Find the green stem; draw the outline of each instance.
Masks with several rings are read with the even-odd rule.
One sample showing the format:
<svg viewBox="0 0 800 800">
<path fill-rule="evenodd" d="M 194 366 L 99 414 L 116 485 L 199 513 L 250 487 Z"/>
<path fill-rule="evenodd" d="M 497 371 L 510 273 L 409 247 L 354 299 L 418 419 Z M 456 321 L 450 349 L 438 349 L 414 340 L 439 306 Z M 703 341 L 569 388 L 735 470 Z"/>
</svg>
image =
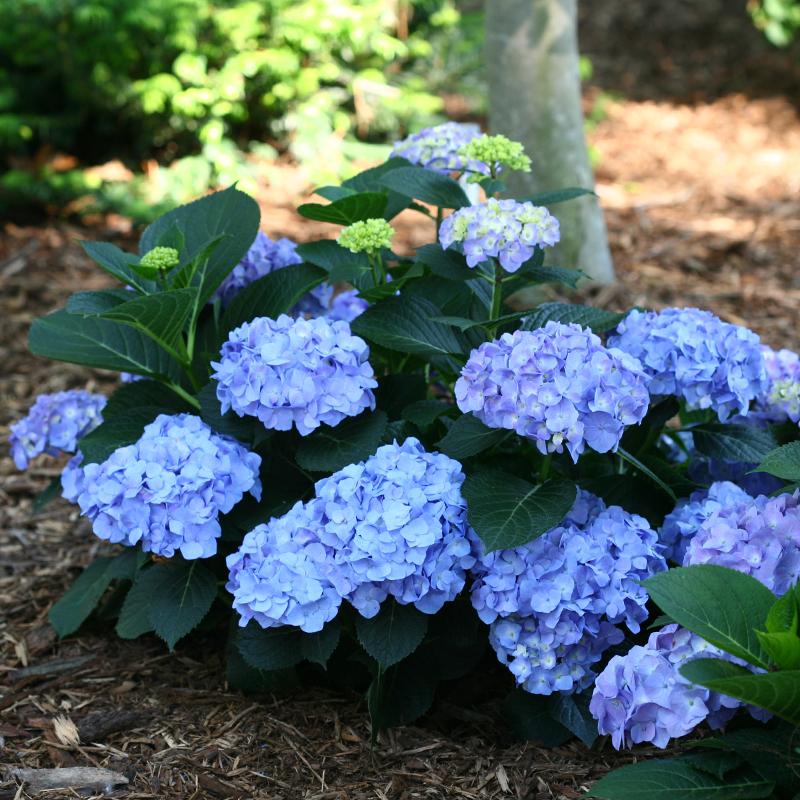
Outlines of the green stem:
<svg viewBox="0 0 800 800">
<path fill-rule="evenodd" d="M 543 459 L 539 471 L 539 479 L 540 483 L 544 483 L 547 478 L 548 478 L 552 461 L 552 454 L 546 454 Z"/>
<path fill-rule="evenodd" d="M 436 212 L 436 239 L 438 243 L 440 229 L 443 219 L 443 210 L 441 207 L 437 207 Z"/>
<path fill-rule="evenodd" d="M 500 316 L 500 312 L 502 300 L 502 282 L 501 269 L 499 265 L 495 263 L 495 275 L 493 283 L 491 306 L 491 312 L 490 319 L 494 320 Z"/>
<path fill-rule="evenodd" d="M 188 403 L 197 410 L 201 409 L 199 401 L 185 390 L 179 385 L 171 381 L 166 383 L 166 385 Z"/>
</svg>

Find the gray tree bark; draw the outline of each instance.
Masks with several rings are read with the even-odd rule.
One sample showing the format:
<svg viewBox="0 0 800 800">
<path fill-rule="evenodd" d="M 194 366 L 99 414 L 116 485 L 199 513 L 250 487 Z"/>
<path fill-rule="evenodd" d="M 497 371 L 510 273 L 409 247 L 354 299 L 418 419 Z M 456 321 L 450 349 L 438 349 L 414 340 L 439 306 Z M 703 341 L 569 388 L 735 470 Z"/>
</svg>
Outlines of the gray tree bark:
<svg viewBox="0 0 800 800">
<path fill-rule="evenodd" d="M 593 188 L 594 182 L 585 136 L 582 110 L 577 29 L 577 0 L 486 0 L 486 60 L 488 72 L 490 130 L 523 143 L 532 161 L 532 173 L 513 173 L 508 180 L 510 193 L 516 196 L 574 186 Z M 559 266 L 581 268 L 594 282 L 613 283 L 614 273 L 602 211 L 595 196 L 586 196 L 557 205 L 552 209 L 561 223 L 561 241 L 556 252 Z"/>
</svg>

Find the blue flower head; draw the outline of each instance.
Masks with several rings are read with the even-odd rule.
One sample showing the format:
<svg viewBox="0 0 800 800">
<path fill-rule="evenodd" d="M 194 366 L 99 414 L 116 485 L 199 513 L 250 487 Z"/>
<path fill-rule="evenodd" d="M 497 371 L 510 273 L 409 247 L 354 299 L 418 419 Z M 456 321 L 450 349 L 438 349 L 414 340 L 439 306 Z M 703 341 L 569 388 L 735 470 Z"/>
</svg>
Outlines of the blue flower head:
<svg viewBox="0 0 800 800">
<path fill-rule="evenodd" d="M 609 346 L 618 348 L 637 358 L 651 378 L 650 393 L 654 396 L 674 396 L 684 398 L 689 409 L 712 409 L 723 423 L 736 414 L 747 414 L 752 401 L 763 394 L 767 386 L 767 377 L 758 335 L 743 327 L 724 322 L 709 312 L 693 308 L 670 308 L 658 313 L 633 310 L 620 323 L 615 334 L 608 339 Z"/>
<path fill-rule="evenodd" d="M 558 220 L 546 208 L 534 206 L 531 202 L 521 202 L 491 198 L 483 203 L 459 209 L 445 219 L 440 228 L 439 239 L 443 249 L 460 242 L 469 267 L 474 267 L 491 257 L 496 257 L 505 271 L 511 273 L 518 271 L 523 264 L 533 257 L 535 248 L 555 245 L 560 237 Z"/>
<path fill-rule="evenodd" d="M 38 397 L 25 418 L 11 425 L 9 441 L 13 460 L 18 469 L 25 470 L 33 459 L 43 453 L 54 456 L 76 452 L 79 439 L 102 423 L 102 411 L 107 401 L 105 396 L 80 390 L 70 390 L 51 394 L 43 394 Z"/>
<path fill-rule="evenodd" d="M 140 544 L 144 551 L 171 558 L 178 550 L 186 559 L 203 558 L 215 555 L 221 530 L 218 516 L 230 511 L 247 492 L 260 499 L 261 486 L 259 476 L 260 457 L 233 440 L 217 435 L 198 417 L 187 414 L 159 416 L 145 428 L 141 437 L 135 444 L 118 448 L 103 462 L 80 466 L 79 456 L 71 461 L 61 479 L 65 496 L 80 506 L 81 514 L 91 520 L 94 533 L 102 539 L 130 546 Z"/>
<path fill-rule="evenodd" d="M 489 427 L 509 429 L 534 441 L 541 453 L 562 452 L 565 445 L 575 462 L 587 446 L 602 453 L 616 450 L 626 426 L 640 423 L 649 407 L 648 380 L 636 359 L 619 350 L 606 348 L 595 334 L 574 324 L 567 325 L 551 321 L 541 329 L 503 334 L 499 340 L 485 343 L 472 352 L 455 387 L 456 400 L 463 413 L 471 412 Z"/>
<path fill-rule="evenodd" d="M 222 348 L 220 362 L 212 362 L 222 414 L 231 409 L 239 416 L 256 416 L 268 429 L 289 430 L 294 426 L 304 436 L 323 424 L 334 426 L 343 420 L 375 407 L 374 389 L 377 385 L 368 357 L 369 349 L 364 340 L 352 334 L 348 323 L 320 318 L 308 320 L 281 315 L 277 320 L 259 317 L 232 331 Z"/>
<path fill-rule="evenodd" d="M 487 166 L 478 161 L 471 160 L 460 154 L 461 147 L 481 135 L 479 125 L 448 122 L 433 127 L 429 127 L 409 136 L 405 139 L 395 143 L 390 157 L 402 157 L 410 162 L 444 174 L 469 170 L 488 175 L 489 171 Z"/>
<path fill-rule="evenodd" d="M 800 355 L 787 349 L 775 350 L 767 346 L 762 347 L 768 382 L 765 392 L 758 399 L 756 406 L 756 414 L 769 422 L 784 422 L 788 420 L 795 423 L 800 422 Z"/>
</svg>

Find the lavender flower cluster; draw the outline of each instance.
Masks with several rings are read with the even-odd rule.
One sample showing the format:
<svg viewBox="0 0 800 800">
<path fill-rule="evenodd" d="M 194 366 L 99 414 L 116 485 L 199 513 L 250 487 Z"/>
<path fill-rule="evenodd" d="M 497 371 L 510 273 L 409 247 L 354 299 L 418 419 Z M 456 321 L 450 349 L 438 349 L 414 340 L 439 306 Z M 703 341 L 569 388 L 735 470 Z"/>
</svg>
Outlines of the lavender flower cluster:
<svg viewBox="0 0 800 800">
<path fill-rule="evenodd" d="M 316 484 L 314 498 L 306 504 L 297 503 L 287 515 L 259 526 L 246 535 L 240 550 L 227 558 L 230 576 L 227 588 L 234 597 L 233 605 L 243 626 L 252 618 L 264 627 L 292 624 L 308 632 L 317 631 L 336 614 L 342 600 L 348 600 L 365 618 L 376 615 L 383 600 L 390 596 L 402 604 L 412 604 L 424 613 L 435 613 L 464 588 L 466 572 L 474 562 L 467 533 L 466 506 L 460 491 L 464 478 L 459 463 L 439 453 L 427 453 L 417 439 L 410 438 L 401 444 L 382 445 L 366 462 L 350 465 Z"/>
<path fill-rule="evenodd" d="M 787 349 L 775 350 L 767 346 L 762 347 L 768 382 L 766 390 L 756 405 L 756 413 L 768 422 L 782 422 L 789 420 L 795 423 L 800 422 L 800 355 Z"/>
<path fill-rule="evenodd" d="M 606 509 L 602 501 L 582 491 L 574 509 L 563 524 L 523 547 L 484 554 L 480 541 L 475 541 L 477 556 L 470 599 L 480 618 L 491 625 L 490 640 L 499 658 L 527 691 L 538 694 L 580 691 L 593 680 L 592 666 L 610 646 L 623 641 L 622 624 L 636 633 L 647 616 L 647 595 L 639 581 L 666 568 L 655 533 L 644 519 L 614 506 Z"/>
<path fill-rule="evenodd" d="M 259 478 L 260 457 L 233 440 L 217 435 L 198 417 L 188 414 L 158 416 L 145 430 L 136 444 L 117 448 L 105 462 L 80 465 L 80 455 L 71 461 L 62 478 L 63 496 L 79 505 L 82 515 L 91 519 L 94 533 L 102 539 L 130 546 L 140 544 L 144 551 L 171 558 L 178 550 L 187 560 L 215 555 L 221 530 L 218 515 L 228 513 L 247 491 L 258 499 L 262 490 Z"/>
<path fill-rule="evenodd" d="M 456 172 L 469 171 L 489 175 L 488 166 L 478 161 L 469 159 L 460 154 L 461 147 L 481 135 L 479 125 L 448 122 L 432 127 L 425 128 L 403 140 L 394 143 L 391 157 L 402 157 L 414 164 L 445 174 Z"/>
<path fill-rule="evenodd" d="M 546 208 L 534 206 L 531 202 L 521 202 L 491 198 L 487 202 L 459 209 L 445 219 L 440 227 L 439 238 L 442 247 L 447 248 L 457 243 L 461 244 L 469 267 L 474 267 L 491 257 L 496 257 L 505 271 L 513 274 L 534 255 L 535 247 L 555 246 L 560 237 L 558 220 Z"/>
<path fill-rule="evenodd" d="M 43 453 L 54 456 L 76 452 L 79 439 L 102 423 L 102 413 L 107 401 L 105 396 L 81 390 L 70 390 L 56 393 L 39 395 L 25 418 L 11 425 L 9 441 L 13 460 L 18 469 L 24 470 L 34 458 Z"/>
<path fill-rule="evenodd" d="M 455 386 L 456 403 L 463 412 L 472 412 L 489 427 L 509 429 L 533 440 L 541 453 L 560 452 L 566 446 L 575 462 L 587 446 L 601 453 L 616 450 L 626 426 L 641 423 L 649 404 L 648 379 L 636 359 L 619 350 L 605 348 L 595 334 L 574 324 L 567 325 L 551 321 L 541 329 L 503 334 L 499 340 L 485 343 L 472 352 Z"/>
<path fill-rule="evenodd" d="M 623 350 L 638 359 L 651 378 L 650 395 L 683 397 L 690 409 L 712 409 L 724 423 L 734 414 L 747 414 L 751 402 L 763 394 L 768 383 L 758 335 L 745 328 L 724 322 L 709 312 L 693 308 L 670 308 L 658 313 L 633 310 L 620 322 L 616 334 L 608 338 L 608 345 Z"/>
<path fill-rule="evenodd" d="M 222 414 L 231 409 L 239 416 L 256 416 L 268 429 L 288 430 L 295 426 L 301 435 L 307 435 L 322 424 L 332 426 L 375 405 L 373 390 L 377 385 L 369 360 L 369 349 L 364 340 L 351 334 L 349 323 L 320 318 L 309 320 L 282 315 L 276 320 L 259 317 L 232 331 L 222 348 L 220 362 L 212 362 Z"/>
<path fill-rule="evenodd" d="M 596 680 L 589 710 L 597 720 L 600 734 L 611 734 L 613 746 L 617 749 L 648 741 L 661 748 L 666 747 L 670 740 L 687 734 L 703 721 L 708 721 L 712 728 L 721 728 L 741 705 L 738 700 L 720 695 L 701 686 L 692 684 L 682 677 L 678 667 L 697 657 L 731 658 L 694 634 L 673 624 L 653 633 L 644 646 L 635 646 L 624 656 L 614 656 Z"/>
</svg>

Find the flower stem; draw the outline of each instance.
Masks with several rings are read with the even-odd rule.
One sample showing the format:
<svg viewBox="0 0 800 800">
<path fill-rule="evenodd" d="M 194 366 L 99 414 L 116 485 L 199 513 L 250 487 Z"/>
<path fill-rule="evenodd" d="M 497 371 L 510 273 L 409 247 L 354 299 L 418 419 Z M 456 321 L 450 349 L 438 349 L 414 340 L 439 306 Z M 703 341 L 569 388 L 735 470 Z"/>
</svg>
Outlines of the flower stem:
<svg viewBox="0 0 800 800">
<path fill-rule="evenodd" d="M 490 319 L 493 320 L 499 318 L 502 300 L 502 278 L 501 267 L 496 262 L 494 266 L 495 274 L 493 284 L 491 306 L 491 312 Z"/>
<path fill-rule="evenodd" d="M 201 408 L 199 401 L 185 390 L 179 385 L 171 381 L 166 383 L 166 385 L 183 399 L 190 405 L 199 411 Z"/>
</svg>

